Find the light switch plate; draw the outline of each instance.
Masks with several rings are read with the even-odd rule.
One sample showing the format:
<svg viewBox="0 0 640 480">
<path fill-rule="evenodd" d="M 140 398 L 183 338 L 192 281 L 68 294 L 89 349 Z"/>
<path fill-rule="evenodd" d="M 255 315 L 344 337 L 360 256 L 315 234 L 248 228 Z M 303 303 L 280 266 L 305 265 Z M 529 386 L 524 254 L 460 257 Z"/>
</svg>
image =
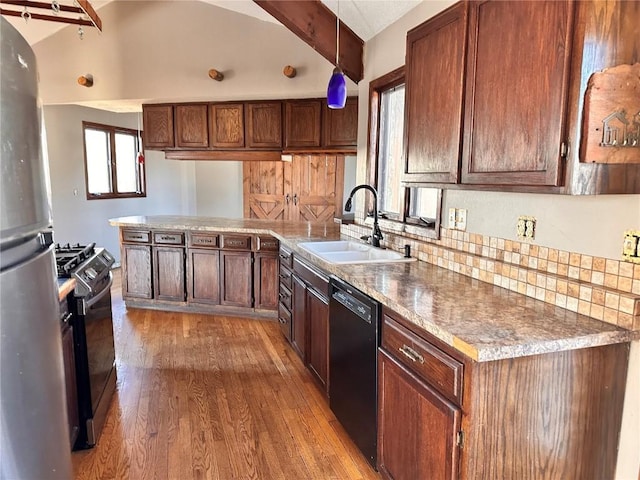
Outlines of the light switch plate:
<svg viewBox="0 0 640 480">
<path fill-rule="evenodd" d="M 624 260 L 633 262 L 634 263 L 640 263 L 640 231 L 628 230 L 630 231 L 625 231 L 625 235 L 623 243 L 623 256 Z"/>
<path fill-rule="evenodd" d="M 456 229 L 463 231 L 467 230 L 466 229 L 467 221 L 467 210 L 465 209 L 456 209 L 456 216 L 455 221 Z"/>
<path fill-rule="evenodd" d="M 448 223 L 448 228 L 451 229 L 456 229 L 456 208 L 449 208 Z"/>
</svg>

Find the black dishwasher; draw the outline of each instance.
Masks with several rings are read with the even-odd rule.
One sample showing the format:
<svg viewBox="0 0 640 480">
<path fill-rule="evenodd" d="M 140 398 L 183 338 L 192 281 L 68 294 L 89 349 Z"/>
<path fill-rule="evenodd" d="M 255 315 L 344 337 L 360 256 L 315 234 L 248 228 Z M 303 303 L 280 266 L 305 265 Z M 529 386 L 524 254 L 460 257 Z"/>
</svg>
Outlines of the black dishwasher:
<svg viewBox="0 0 640 480">
<path fill-rule="evenodd" d="M 379 343 L 379 330 L 380 304 L 348 284 L 335 277 L 331 277 L 329 331 L 329 390 L 330 408 L 352 439 L 374 468 L 376 467 L 377 449 L 377 350 Z"/>
</svg>

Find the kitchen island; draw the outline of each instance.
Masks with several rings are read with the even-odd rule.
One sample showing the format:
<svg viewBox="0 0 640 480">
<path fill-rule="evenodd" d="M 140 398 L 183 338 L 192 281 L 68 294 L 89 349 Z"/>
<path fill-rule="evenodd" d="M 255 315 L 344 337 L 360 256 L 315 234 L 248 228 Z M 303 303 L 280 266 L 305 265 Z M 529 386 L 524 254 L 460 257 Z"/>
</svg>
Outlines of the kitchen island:
<svg viewBox="0 0 640 480">
<path fill-rule="evenodd" d="M 329 273 L 336 275 L 398 313 L 414 324 L 471 359 L 480 362 L 612 344 L 629 342 L 640 337 L 640 332 L 632 332 L 525 296 L 421 261 L 397 264 L 338 265 L 328 263 L 299 247 L 300 242 L 341 239 L 339 225 L 297 222 L 176 216 L 131 216 L 111 219 L 110 224 L 122 228 L 142 228 L 150 230 L 206 232 L 229 232 L 273 236 L 299 256 L 310 261 Z"/>
<path fill-rule="evenodd" d="M 155 235 L 185 238 L 207 236 L 222 249 L 227 236 L 252 236 L 252 255 L 258 254 L 256 238 L 276 238 L 280 243 L 280 294 L 284 282 L 290 286 L 289 298 L 280 297 L 280 307 L 284 301 L 293 320 L 292 346 L 326 393 L 330 382 L 327 353 L 329 309 L 323 290 L 330 274 L 337 276 L 382 304 L 380 344 L 378 352 L 378 467 L 384 478 L 404 479 L 427 478 L 447 479 L 504 478 L 533 479 L 592 479 L 613 478 L 622 416 L 630 342 L 638 338 L 638 334 L 421 261 L 391 264 L 339 265 L 325 262 L 298 246 L 301 242 L 342 239 L 337 225 L 308 223 L 171 216 L 136 216 L 111 219 L 111 224 L 132 235 L 150 239 Z M 305 267 L 314 274 L 305 279 Z M 297 321 L 302 327 L 295 333 Z"/>
</svg>

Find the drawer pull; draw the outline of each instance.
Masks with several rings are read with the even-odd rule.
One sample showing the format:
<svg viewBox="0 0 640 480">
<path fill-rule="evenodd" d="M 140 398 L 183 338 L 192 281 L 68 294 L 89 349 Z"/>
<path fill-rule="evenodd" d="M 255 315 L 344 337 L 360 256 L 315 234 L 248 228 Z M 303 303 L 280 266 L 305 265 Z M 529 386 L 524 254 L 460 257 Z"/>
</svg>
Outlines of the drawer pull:
<svg viewBox="0 0 640 480">
<path fill-rule="evenodd" d="M 403 344 L 403 346 L 398 349 L 400 353 L 401 353 L 412 361 L 414 362 L 419 361 L 422 365 L 424 362 L 424 357 L 410 347 L 405 344 Z"/>
<path fill-rule="evenodd" d="M 165 235 L 160 237 L 162 238 L 160 239 L 165 240 L 174 240 L 177 238 L 173 236 L 167 236 Z"/>
<path fill-rule="evenodd" d="M 143 239 L 142 235 L 129 235 L 129 238 L 138 239 Z"/>
<path fill-rule="evenodd" d="M 280 254 L 279 257 L 281 260 L 288 261 L 290 257 L 287 255 Z"/>
</svg>

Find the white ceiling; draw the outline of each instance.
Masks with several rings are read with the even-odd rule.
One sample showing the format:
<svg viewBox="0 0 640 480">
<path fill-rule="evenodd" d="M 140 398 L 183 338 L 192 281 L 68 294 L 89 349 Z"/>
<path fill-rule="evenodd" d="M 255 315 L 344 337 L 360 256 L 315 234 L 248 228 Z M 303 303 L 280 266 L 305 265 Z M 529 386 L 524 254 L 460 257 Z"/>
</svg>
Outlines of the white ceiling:
<svg viewBox="0 0 640 480">
<path fill-rule="evenodd" d="M 335 13 L 339 15 L 340 19 L 365 41 L 370 39 L 419 4 L 423 0 L 321 0 L 325 5 Z M 65 24 L 32 19 L 27 22 L 20 18 L 8 16 L 8 20 L 12 23 L 31 45 L 40 41 L 69 25 Z M 214 5 L 262 20 L 279 23 L 251 0 L 201 0 Z M 128 1 L 126 0 L 92 0 L 91 5 L 98 11 L 112 1 Z M 72 0 L 60 0 L 61 4 L 72 4 Z"/>
</svg>

